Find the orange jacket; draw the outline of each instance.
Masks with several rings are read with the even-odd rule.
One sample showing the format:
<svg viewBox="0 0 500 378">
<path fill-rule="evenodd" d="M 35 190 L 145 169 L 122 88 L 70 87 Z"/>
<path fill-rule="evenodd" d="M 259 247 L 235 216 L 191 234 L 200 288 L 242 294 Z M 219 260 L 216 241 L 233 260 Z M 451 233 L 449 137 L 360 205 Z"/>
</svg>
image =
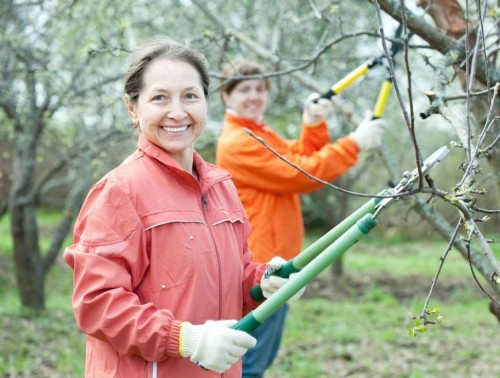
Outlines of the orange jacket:
<svg viewBox="0 0 500 378">
<path fill-rule="evenodd" d="M 244 127 L 250 130 L 256 135 L 261 138 L 272 148 L 288 160 L 312 175 L 324 181 L 332 181 L 344 173 L 357 162 L 359 147 L 351 138 L 341 138 L 331 145 L 326 123 L 314 128 L 303 127 L 300 138 L 296 140 L 286 140 L 264 124 L 240 118 L 232 113 L 225 112 L 224 126 L 217 145 L 216 164 L 230 172 L 248 216 L 252 227 L 249 240 L 250 249 L 254 260 L 263 263 L 268 262 L 273 256 L 280 256 L 288 260 L 294 257 L 302 248 L 304 232 L 299 194 L 314 191 L 322 186 L 283 161 L 244 131 Z"/>
<path fill-rule="evenodd" d="M 66 249 L 64 256 L 67 262 L 74 270 L 73 308 L 78 327 L 87 334 L 86 377 L 173 377 L 222 377 L 217 373 L 203 370 L 188 359 L 179 357 L 179 329 L 181 320 L 200 325 L 207 320 L 239 319 L 258 304 L 249 297 L 250 288 L 258 282 L 265 267 L 252 263 L 246 240 L 251 226 L 228 173 L 204 161 L 195 153 L 194 161 L 199 177 L 199 181 L 185 171 L 163 151 L 140 135 L 137 151 L 121 165 L 109 173 L 92 188 L 81 210 L 75 226 L 74 244 Z M 234 365 L 221 376 L 227 377 L 241 377 L 241 362 Z"/>
</svg>

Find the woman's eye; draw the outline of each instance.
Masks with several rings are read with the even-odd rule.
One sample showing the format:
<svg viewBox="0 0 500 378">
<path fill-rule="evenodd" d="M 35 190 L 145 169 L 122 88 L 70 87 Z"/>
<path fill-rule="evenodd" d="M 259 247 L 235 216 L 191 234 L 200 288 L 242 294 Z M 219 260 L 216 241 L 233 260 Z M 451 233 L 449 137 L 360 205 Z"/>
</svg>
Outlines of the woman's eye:
<svg viewBox="0 0 500 378">
<path fill-rule="evenodd" d="M 157 95 L 155 96 L 151 99 L 155 102 L 165 101 L 166 100 L 166 96 L 164 95 Z"/>
<path fill-rule="evenodd" d="M 192 93 L 187 93 L 186 95 L 186 99 L 191 101 L 193 100 L 197 100 L 198 98 L 198 96 L 196 94 Z"/>
</svg>

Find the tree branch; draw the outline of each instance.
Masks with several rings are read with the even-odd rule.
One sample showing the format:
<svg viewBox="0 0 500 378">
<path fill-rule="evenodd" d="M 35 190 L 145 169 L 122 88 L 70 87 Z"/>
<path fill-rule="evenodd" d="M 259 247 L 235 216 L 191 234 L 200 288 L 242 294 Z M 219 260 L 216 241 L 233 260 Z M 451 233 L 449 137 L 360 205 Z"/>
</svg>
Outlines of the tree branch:
<svg viewBox="0 0 500 378">
<path fill-rule="evenodd" d="M 416 15 L 407 8 L 401 5 L 399 1 L 391 0 L 379 0 L 378 2 L 382 10 L 399 22 L 402 22 L 402 12 L 404 11 L 408 28 L 414 33 L 427 42 L 434 49 L 450 57 L 450 59 L 458 64 L 466 59 L 466 53 L 465 48 L 462 43 L 444 34 L 424 20 L 421 16 Z M 486 84 L 489 80 L 495 82 L 500 81 L 500 69 L 493 66 L 486 65 L 482 60 L 477 65 L 476 76 L 482 83 Z M 376 0 L 367 0 L 372 4 Z"/>
</svg>

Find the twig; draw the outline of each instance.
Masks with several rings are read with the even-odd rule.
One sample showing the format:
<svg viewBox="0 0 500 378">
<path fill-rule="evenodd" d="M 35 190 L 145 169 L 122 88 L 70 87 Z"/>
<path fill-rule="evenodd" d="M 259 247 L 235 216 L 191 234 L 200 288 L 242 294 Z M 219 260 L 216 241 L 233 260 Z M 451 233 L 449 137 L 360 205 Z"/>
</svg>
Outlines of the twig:
<svg viewBox="0 0 500 378">
<path fill-rule="evenodd" d="M 378 0 L 374 0 L 373 2 L 376 8 L 379 25 L 379 32 L 381 36 L 382 44 L 387 60 L 394 87 L 400 107 L 402 111 L 414 148 L 416 157 L 416 165 L 419 172 L 419 187 L 423 187 L 423 175 L 421 169 L 421 156 L 416 139 L 413 126 L 412 128 L 412 121 L 405 108 L 401 93 L 400 92 L 396 77 L 393 61 L 388 50 L 382 24 L 381 11 Z M 404 10 L 404 6 L 401 7 L 402 15 L 402 22 L 405 22 Z M 409 65 L 406 65 L 407 74 L 410 75 Z M 405 47 L 407 44 L 407 39 L 405 39 Z"/>
<path fill-rule="evenodd" d="M 434 191 L 434 189 L 429 189 L 421 188 L 404 192 L 398 193 L 399 194 L 383 195 L 377 194 L 375 195 L 356 192 L 345 189 L 318 178 L 303 169 L 297 165 L 291 162 L 267 144 L 264 139 L 254 134 L 250 129 L 244 128 L 244 130 L 247 134 L 255 139 L 260 143 L 268 150 L 275 155 L 281 160 L 294 168 L 309 178 L 313 180 L 326 186 L 330 187 L 343 193 L 361 197 L 378 198 L 393 198 L 406 196 L 411 195 L 422 192 L 428 193 Z"/>
<path fill-rule="evenodd" d="M 425 319 L 430 300 L 433 293 L 440 274 L 445 261 L 448 255 L 452 248 L 462 222 L 460 220 L 456 226 L 447 246 L 447 247 L 444 253 L 440 258 L 440 262 L 437 270 L 430 287 L 429 292 L 425 301 L 423 307 L 420 317 Z"/>
</svg>

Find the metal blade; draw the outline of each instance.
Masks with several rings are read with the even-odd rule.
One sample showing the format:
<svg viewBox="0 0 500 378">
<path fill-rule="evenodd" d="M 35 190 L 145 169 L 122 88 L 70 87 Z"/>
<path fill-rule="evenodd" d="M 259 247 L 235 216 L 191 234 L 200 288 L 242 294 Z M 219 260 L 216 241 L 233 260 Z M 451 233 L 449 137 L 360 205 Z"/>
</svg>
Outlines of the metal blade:
<svg viewBox="0 0 500 378">
<path fill-rule="evenodd" d="M 413 185 L 419 180 L 419 171 L 417 167 L 411 172 L 406 172 L 403 174 L 403 178 L 397 186 L 387 191 L 386 195 L 395 195 L 405 191 L 410 190 Z M 447 156 L 449 152 L 449 148 L 446 146 L 442 146 L 432 154 L 422 163 L 421 170 L 423 176 L 426 176 L 430 170 L 440 162 Z M 386 198 L 379 202 L 377 209 L 387 206 L 386 205 L 397 198 L 392 197 L 390 198 Z"/>
</svg>

